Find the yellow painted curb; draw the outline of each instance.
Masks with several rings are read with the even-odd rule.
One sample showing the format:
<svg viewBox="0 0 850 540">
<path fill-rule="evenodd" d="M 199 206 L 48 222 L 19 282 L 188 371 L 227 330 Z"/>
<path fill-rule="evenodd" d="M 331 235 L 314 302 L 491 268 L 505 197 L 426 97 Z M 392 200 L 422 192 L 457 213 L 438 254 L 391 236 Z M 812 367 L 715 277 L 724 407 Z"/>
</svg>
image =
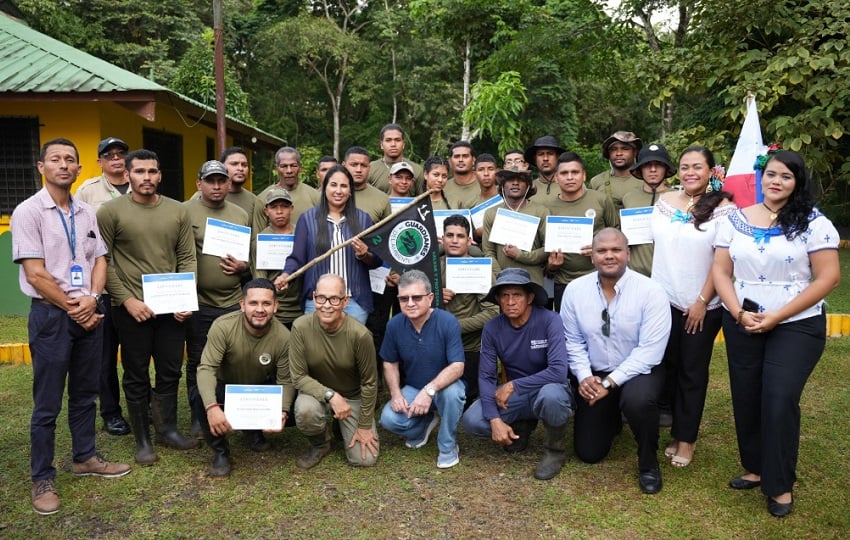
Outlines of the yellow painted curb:
<svg viewBox="0 0 850 540">
<path fill-rule="evenodd" d="M 19 365 L 22 364 L 30 364 L 32 359 L 28 344 L 20 343 L 15 344 L 0 344 L 0 365 L 5 364 Z M 850 335 L 850 315 L 842 314 L 827 314 L 827 336 L 833 338 L 841 337 Z M 715 339 L 715 343 L 721 343 L 725 341 L 721 330 Z"/>
</svg>

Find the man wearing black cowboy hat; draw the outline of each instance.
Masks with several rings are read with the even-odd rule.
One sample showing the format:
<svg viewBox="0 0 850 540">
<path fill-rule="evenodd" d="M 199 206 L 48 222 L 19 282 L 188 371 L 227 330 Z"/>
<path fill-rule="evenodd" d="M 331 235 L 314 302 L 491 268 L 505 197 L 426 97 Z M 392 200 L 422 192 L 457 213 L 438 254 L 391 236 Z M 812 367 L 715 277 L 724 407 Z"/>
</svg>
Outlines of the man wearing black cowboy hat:
<svg viewBox="0 0 850 540">
<path fill-rule="evenodd" d="M 675 169 L 671 162 L 669 154 L 664 146 L 656 142 L 641 150 L 637 161 L 631 169 L 631 174 L 644 182 L 642 186 L 626 193 L 622 200 L 624 208 L 639 208 L 653 206 L 658 198 L 657 193 L 666 191 L 669 187 L 665 180 L 675 175 Z M 651 272 L 654 249 L 654 243 L 636 244 L 630 246 L 631 253 L 629 267 L 649 277 Z"/>
<path fill-rule="evenodd" d="M 470 435 L 489 437 L 507 450 L 516 447 L 515 452 L 524 449 L 538 419 L 542 420 L 546 429 L 543 457 L 533 473 L 538 480 L 549 480 L 558 474 L 566 459 L 566 425 L 573 413 L 575 404 L 567 376 L 567 352 L 564 339 L 562 322 L 557 314 L 545 308 L 549 297 L 541 286 L 533 282 L 525 269 L 509 268 L 500 272 L 495 283 L 484 300 L 499 304 L 502 313 L 486 323 L 482 332 L 479 374 L 480 398 L 473 403 L 462 417 L 463 428 Z M 497 360 L 501 361 L 507 380 L 506 384 L 498 385 Z"/>
<path fill-rule="evenodd" d="M 617 131 L 605 140 L 602 144 L 602 156 L 610 162 L 611 169 L 599 174 L 590 180 L 590 188 L 607 194 L 613 201 L 618 210 L 623 208 L 622 201 L 623 195 L 635 188 L 640 187 L 640 183 L 630 174 L 630 169 L 635 161 L 635 157 L 642 147 L 642 142 L 633 132 L 623 131 Z"/>
<path fill-rule="evenodd" d="M 516 169 L 504 169 L 497 172 L 496 177 L 499 186 L 499 193 L 504 199 L 502 203 L 487 210 L 484 217 L 482 239 L 482 250 L 486 256 L 493 259 L 493 273 L 495 277 L 502 268 L 516 267 L 523 268 L 531 275 L 532 280 L 539 284 L 543 284 L 543 271 L 542 266 L 548 255 L 544 252 L 545 220 L 550 211 L 543 205 L 529 200 L 536 192 L 530 172 Z M 497 213 L 500 208 L 536 217 L 540 219 L 531 251 L 524 251 L 511 244 L 496 244 L 490 241 L 490 236 Z"/>
<path fill-rule="evenodd" d="M 537 196 L 536 202 L 544 204 L 550 199 L 558 198 L 559 188 L 554 178 L 558 157 L 567 150 L 562 147 L 557 138 L 551 135 L 547 135 L 537 139 L 534 144 L 527 148 L 524 155 L 526 163 L 535 165 L 538 171 L 538 175 L 535 181 Z"/>
</svg>

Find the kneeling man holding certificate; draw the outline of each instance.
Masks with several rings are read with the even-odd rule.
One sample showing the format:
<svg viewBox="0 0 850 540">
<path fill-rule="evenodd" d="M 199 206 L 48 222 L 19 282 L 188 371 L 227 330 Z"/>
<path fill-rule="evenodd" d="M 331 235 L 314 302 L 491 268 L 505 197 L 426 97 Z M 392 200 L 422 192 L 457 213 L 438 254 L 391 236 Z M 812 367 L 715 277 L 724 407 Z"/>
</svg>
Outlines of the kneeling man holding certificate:
<svg viewBox="0 0 850 540">
<path fill-rule="evenodd" d="M 279 431 L 285 425 L 294 397 L 294 388 L 291 382 L 289 363 L 289 332 L 274 316 L 278 306 L 275 289 L 272 283 L 264 279 L 254 279 L 245 284 L 240 305 L 241 311 L 222 315 L 212 324 L 197 372 L 197 387 L 190 395 L 191 404 L 200 421 L 205 438 L 214 451 L 214 458 L 208 474 L 215 477 L 229 476 L 231 468 L 229 446 L 225 435 L 236 429 L 255 429 L 268 425 L 264 431 Z"/>
</svg>

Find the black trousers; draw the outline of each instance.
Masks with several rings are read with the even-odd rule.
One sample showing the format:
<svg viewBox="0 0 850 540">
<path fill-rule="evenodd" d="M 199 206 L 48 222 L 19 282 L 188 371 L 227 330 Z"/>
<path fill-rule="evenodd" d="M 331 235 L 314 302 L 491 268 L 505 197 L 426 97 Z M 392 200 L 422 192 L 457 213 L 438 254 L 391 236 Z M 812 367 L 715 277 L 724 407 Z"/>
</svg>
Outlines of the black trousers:
<svg viewBox="0 0 850 540">
<path fill-rule="evenodd" d="M 466 384 L 466 408 L 479 397 L 479 385 L 478 381 L 480 358 L 480 351 L 464 351 L 465 360 L 464 371 L 462 377 Z"/>
<path fill-rule="evenodd" d="M 223 308 L 203 304 L 199 304 L 199 309 L 191 318 L 186 321 L 186 350 L 187 354 L 186 369 L 186 377 L 187 397 L 191 403 L 191 390 L 197 386 L 197 369 L 200 363 L 202 354 L 207 341 L 207 336 L 213 322 L 220 316 L 240 309 L 239 304 Z"/>
<path fill-rule="evenodd" d="M 671 433 L 674 439 L 690 443 L 696 442 L 703 412 L 709 379 L 709 367 L 712 354 L 714 341 L 720 329 L 723 309 L 715 309 L 706 312 L 702 331 L 695 334 L 688 334 L 685 330 L 686 318 L 683 311 L 671 306 L 672 326 L 664 357 L 664 362 L 668 384 L 664 385 L 672 390 L 671 397 L 673 420 Z"/>
<path fill-rule="evenodd" d="M 157 393 L 165 395 L 177 393 L 182 370 L 185 340 L 185 325 L 174 318 L 172 314 L 163 314 L 141 323 L 137 322 L 122 305 L 112 309 L 115 326 L 118 331 L 122 354 L 123 374 L 123 387 L 126 401 L 148 403 L 151 389 L 149 371 L 150 358 L 153 357 L 155 369 L 155 385 Z"/>
<path fill-rule="evenodd" d="M 120 386 L 118 377 L 117 362 L 119 343 L 118 335 L 114 325 L 112 312 L 111 297 L 107 294 L 102 294 L 101 306 L 104 316 L 100 325 L 103 329 L 103 343 L 101 359 L 99 390 L 100 414 L 104 421 L 122 415 L 120 403 Z"/>
<path fill-rule="evenodd" d="M 800 399 L 806 382 L 818 362 L 825 347 L 826 333 L 826 318 L 823 314 L 805 319 L 778 325 L 772 331 L 762 334 L 750 334 L 737 324 L 734 317 L 724 310 L 723 327 L 726 342 L 735 425 L 742 466 L 749 472 L 761 475 L 762 491 L 767 496 L 774 497 L 792 491 L 796 476 L 800 431 Z"/>
<path fill-rule="evenodd" d="M 577 404 L 574 423 L 574 446 L 577 457 L 586 463 L 595 463 L 606 457 L 610 451 L 614 438 L 620 433 L 622 426 L 621 414 L 625 414 L 638 446 L 638 466 L 642 473 L 658 466 L 657 456 L 659 428 L 658 426 L 659 414 L 657 398 L 664 382 L 664 368 L 659 364 L 649 374 L 639 375 L 614 389 L 604 398 L 591 406 L 578 393 L 578 381 L 571 377 Z M 608 376 L 609 372 L 594 372 L 594 375 L 604 378 Z"/>
</svg>

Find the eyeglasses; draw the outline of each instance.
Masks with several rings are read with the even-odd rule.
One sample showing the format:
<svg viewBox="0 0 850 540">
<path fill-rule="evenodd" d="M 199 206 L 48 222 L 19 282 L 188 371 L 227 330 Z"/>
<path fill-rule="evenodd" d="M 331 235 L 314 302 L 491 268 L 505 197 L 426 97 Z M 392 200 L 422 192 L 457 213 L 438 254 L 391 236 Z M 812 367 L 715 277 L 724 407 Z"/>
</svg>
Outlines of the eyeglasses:
<svg viewBox="0 0 850 540">
<path fill-rule="evenodd" d="M 521 165 L 525 163 L 525 160 L 522 158 L 518 158 L 514 159 L 507 159 L 503 162 L 505 166 L 517 165 Z"/>
<path fill-rule="evenodd" d="M 398 296 L 398 301 L 402 304 L 406 304 L 411 300 L 415 303 L 421 302 L 420 301 L 429 295 L 410 295 L 408 296 Z"/>
<path fill-rule="evenodd" d="M 602 310 L 601 315 L 602 320 L 603 324 L 601 328 L 602 334 L 606 337 L 610 337 L 610 316 L 607 308 Z"/>
<path fill-rule="evenodd" d="M 126 151 L 120 150 L 122 151 L 104 152 L 99 155 L 103 159 L 110 160 L 110 161 L 117 158 L 122 159 L 126 157 L 127 153 Z"/>
<path fill-rule="evenodd" d="M 328 303 L 332 306 L 338 306 L 347 297 L 332 296 L 318 295 L 314 295 L 314 303 L 318 305 L 322 305 Z"/>
</svg>

